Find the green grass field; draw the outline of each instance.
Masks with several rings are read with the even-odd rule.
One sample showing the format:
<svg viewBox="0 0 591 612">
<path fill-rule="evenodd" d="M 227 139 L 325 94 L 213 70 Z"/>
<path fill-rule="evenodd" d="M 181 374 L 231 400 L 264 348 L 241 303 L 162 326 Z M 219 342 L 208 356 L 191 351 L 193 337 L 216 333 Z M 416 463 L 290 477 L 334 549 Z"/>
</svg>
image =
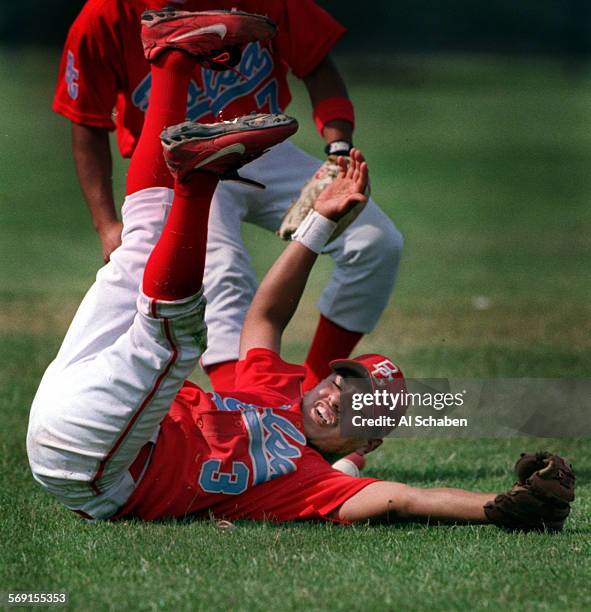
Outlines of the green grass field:
<svg viewBox="0 0 591 612">
<path fill-rule="evenodd" d="M 367 474 L 422 485 L 449 485 L 485 490 L 505 490 L 512 482 L 511 468 L 520 450 L 548 447 L 571 458 L 578 473 L 578 498 L 563 534 L 510 535 L 488 526 L 461 527 L 408 524 L 386 527 L 303 524 L 286 525 L 239 523 L 233 531 L 221 531 L 212 522 L 85 524 L 44 494 L 34 483 L 28 471 L 24 443 L 29 405 L 43 370 L 54 355 L 73 312 L 100 263 L 100 250 L 80 195 L 70 155 L 68 124 L 49 110 L 57 57 L 50 52 L 0 52 L 0 139 L 0 407 L 3 423 L 0 436 L 0 591 L 67 591 L 72 609 L 321 610 L 576 610 L 591 609 L 591 448 L 588 440 L 477 440 L 409 439 L 388 441 L 369 461 Z M 358 113 L 358 144 L 367 153 L 375 197 L 406 235 L 406 250 L 395 295 L 377 330 L 365 339 L 360 349 L 393 354 L 410 376 L 591 378 L 591 238 L 591 79 L 570 79 L 556 62 L 508 59 L 438 57 L 342 61 Z M 285 342 L 286 357 L 301 361 L 315 323 L 315 298 L 331 267 L 322 261 Z M 295 140 L 310 152 L 323 150 L 308 118 L 309 106 L 298 86 L 292 111 L 303 125 Z M 266 239 L 262 250 L 259 230 L 244 228 L 257 269 L 262 273 L 283 246 L 277 238 Z M 117 165 L 116 188 L 121 195 L 124 166 Z M 477 310 L 473 304 L 487 297 L 489 309 Z"/>
</svg>

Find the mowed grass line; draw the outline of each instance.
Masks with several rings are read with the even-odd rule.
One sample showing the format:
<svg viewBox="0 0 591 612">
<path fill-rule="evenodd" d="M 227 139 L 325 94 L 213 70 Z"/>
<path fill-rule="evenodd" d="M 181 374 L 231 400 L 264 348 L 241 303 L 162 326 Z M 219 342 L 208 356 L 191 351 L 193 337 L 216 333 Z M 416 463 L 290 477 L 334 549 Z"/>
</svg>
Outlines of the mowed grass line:
<svg viewBox="0 0 591 612">
<path fill-rule="evenodd" d="M 28 409 L 42 372 L 56 351 L 72 313 L 100 262 L 98 244 L 80 198 L 69 153 L 67 125 L 48 110 L 56 57 L 34 52 L 15 55 L 3 51 L 0 55 L 1 111 L 8 120 L 2 131 L 0 198 L 0 410 L 4 424 L 0 441 L 0 590 L 68 591 L 72 609 L 293 610 L 456 609 L 579 610 L 591 608 L 589 446 L 587 440 L 392 440 L 369 460 L 368 475 L 428 486 L 457 486 L 496 492 L 513 483 L 512 466 L 520 451 L 549 447 L 573 459 L 580 489 L 567 530 L 559 535 L 510 535 L 488 526 L 461 527 L 416 525 L 342 527 L 319 524 L 278 525 L 240 522 L 235 530 L 221 531 L 211 522 L 85 524 L 41 492 L 28 472 L 24 444 Z M 588 377 L 591 370 L 587 268 L 591 219 L 589 209 L 591 147 L 588 130 L 591 89 L 588 81 L 569 82 L 555 64 L 480 59 L 406 59 L 401 63 L 381 60 L 367 76 L 344 62 L 359 118 L 358 142 L 369 158 L 375 197 L 405 233 L 406 245 L 398 289 L 377 330 L 365 339 L 359 349 L 394 353 L 411 376 L 495 376 Z M 314 300 L 330 271 L 330 262 L 322 261 L 286 338 L 285 355 L 301 361 L 316 320 Z M 284 245 L 248 226 L 243 230 L 259 274 Z M 308 104 L 299 88 L 292 111 L 301 121 L 297 142 L 316 155 L 322 147 L 308 119 Z M 117 163 L 116 182 L 120 195 L 125 164 Z"/>
</svg>

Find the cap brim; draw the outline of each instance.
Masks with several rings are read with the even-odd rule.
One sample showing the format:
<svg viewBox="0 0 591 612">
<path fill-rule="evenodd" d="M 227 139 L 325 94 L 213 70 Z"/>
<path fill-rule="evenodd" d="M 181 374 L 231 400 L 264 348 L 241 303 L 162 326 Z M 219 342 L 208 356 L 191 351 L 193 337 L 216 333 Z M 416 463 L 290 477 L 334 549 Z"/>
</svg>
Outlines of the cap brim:
<svg viewBox="0 0 591 612">
<path fill-rule="evenodd" d="M 341 359 L 339 360 L 334 360 L 329 363 L 329 367 L 335 372 L 347 378 L 348 377 L 360 378 L 366 380 L 369 384 L 372 391 L 375 390 L 374 382 L 370 372 L 367 367 L 353 360 L 347 359 Z"/>
</svg>

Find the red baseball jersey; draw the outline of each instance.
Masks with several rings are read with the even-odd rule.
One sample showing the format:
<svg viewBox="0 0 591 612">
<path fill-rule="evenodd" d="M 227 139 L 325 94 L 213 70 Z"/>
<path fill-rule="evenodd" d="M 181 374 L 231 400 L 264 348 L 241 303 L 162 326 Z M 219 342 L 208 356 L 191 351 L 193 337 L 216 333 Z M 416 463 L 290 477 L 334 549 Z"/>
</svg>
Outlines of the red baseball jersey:
<svg viewBox="0 0 591 612">
<path fill-rule="evenodd" d="M 123 156 L 130 156 L 140 135 L 151 86 L 149 64 L 144 58 L 140 36 L 140 17 L 144 9 L 162 7 L 167 0 L 88 0 L 72 26 L 66 41 L 60 65 L 53 109 L 74 122 L 91 126 L 117 130 L 118 145 Z M 278 34 L 271 42 L 251 43 L 244 49 L 241 61 L 237 69 L 243 76 L 232 71 L 216 72 L 198 66 L 191 81 L 188 98 L 187 118 L 195 121 L 213 122 L 255 112 L 283 112 L 292 99 L 286 78 L 289 69 L 299 78 L 305 77 L 320 63 L 344 32 L 344 28 L 312 0 L 188 0 L 178 8 L 190 10 L 236 9 L 269 16 L 278 26 Z"/>
<path fill-rule="evenodd" d="M 185 383 L 164 420 L 146 472 L 133 494 L 115 518 L 134 516 L 145 520 L 192 515 L 206 517 L 211 514 L 220 518 L 282 521 L 323 518 L 359 491 L 376 480 L 372 478 L 355 478 L 334 469 L 317 451 L 306 445 L 301 408 L 301 385 L 306 373 L 303 367 L 286 363 L 275 353 L 266 349 L 252 349 L 236 368 L 236 393 L 206 393 L 192 383 Z"/>
</svg>

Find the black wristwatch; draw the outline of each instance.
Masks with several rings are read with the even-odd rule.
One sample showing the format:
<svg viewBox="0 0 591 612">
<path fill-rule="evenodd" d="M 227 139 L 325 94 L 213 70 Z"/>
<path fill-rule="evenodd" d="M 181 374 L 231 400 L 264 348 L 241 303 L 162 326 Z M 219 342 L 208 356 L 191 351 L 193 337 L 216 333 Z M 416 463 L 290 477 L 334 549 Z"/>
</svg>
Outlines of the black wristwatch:
<svg viewBox="0 0 591 612">
<path fill-rule="evenodd" d="M 324 150 L 327 156 L 333 155 L 340 156 L 348 156 L 353 146 L 350 142 L 342 140 L 338 140 L 327 144 Z"/>
</svg>

